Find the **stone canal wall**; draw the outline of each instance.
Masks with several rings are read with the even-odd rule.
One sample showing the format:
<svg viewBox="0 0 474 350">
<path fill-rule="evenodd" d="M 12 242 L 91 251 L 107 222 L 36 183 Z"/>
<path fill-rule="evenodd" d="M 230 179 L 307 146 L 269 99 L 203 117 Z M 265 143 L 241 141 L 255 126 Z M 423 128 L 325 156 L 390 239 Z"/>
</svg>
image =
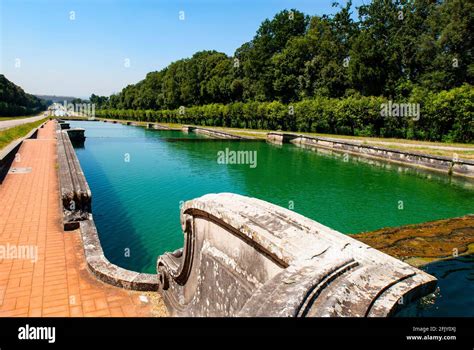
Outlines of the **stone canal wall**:
<svg viewBox="0 0 474 350">
<path fill-rule="evenodd" d="M 186 125 L 182 127 L 182 131 L 187 133 L 189 132 L 193 132 L 198 134 L 202 134 L 210 137 L 217 138 L 227 139 L 240 140 L 247 140 L 248 138 L 243 137 L 229 133 L 217 130 L 204 128 L 196 126 L 188 126 Z"/>
<path fill-rule="evenodd" d="M 155 274 L 141 273 L 125 269 L 113 264 L 105 257 L 100 241 L 98 233 L 94 220 L 92 218 L 88 220 L 82 221 L 80 227 L 82 240 L 87 264 L 90 271 L 100 280 L 106 283 L 119 287 L 132 290 L 147 291 L 157 291 L 158 287 L 158 276 Z"/>
<path fill-rule="evenodd" d="M 461 176 L 474 179 L 474 162 L 472 161 L 425 154 L 417 152 L 409 152 L 367 145 L 321 137 L 314 137 L 303 135 L 271 132 L 267 134 L 267 141 L 278 144 L 290 142 L 301 147 L 312 147 L 330 149 L 338 152 L 364 156 L 365 157 L 379 159 L 387 161 L 436 171 L 451 175 Z"/>
<path fill-rule="evenodd" d="M 30 139 L 32 138 L 36 138 L 37 133 L 39 128 L 43 128 L 46 122 L 28 132 L 25 136 L 20 138 L 13 141 L 0 151 L 0 184 L 2 184 L 3 180 L 7 174 L 14 159 L 24 140 Z"/>
<path fill-rule="evenodd" d="M 147 127 L 148 129 L 163 130 L 179 130 L 181 129 L 171 128 L 169 127 L 161 124 L 155 123 L 147 123 Z"/>
<path fill-rule="evenodd" d="M 58 123 L 56 133 L 57 139 L 58 168 L 61 202 L 61 206 L 63 213 L 63 225 L 65 230 L 73 230 L 79 228 L 80 222 L 88 219 L 91 212 L 91 192 L 87 183 L 76 155 L 67 130 L 63 130 L 62 123 Z"/>
<path fill-rule="evenodd" d="M 62 130 L 58 123 L 57 132 L 58 170 L 60 189 L 60 200 L 63 213 L 64 230 L 80 229 L 87 264 L 90 271 L 100 280 L 109 284 L 127 289 L 146 291 L 156 291 L 158 287 L 158 280 L 156 274 L 141 273 L 124 269 L 108 261 L 104 254 L 93 218 L 91 207 L 92 195 L 85 177 L 72 145 L 67 131 Z"/>
</svg>

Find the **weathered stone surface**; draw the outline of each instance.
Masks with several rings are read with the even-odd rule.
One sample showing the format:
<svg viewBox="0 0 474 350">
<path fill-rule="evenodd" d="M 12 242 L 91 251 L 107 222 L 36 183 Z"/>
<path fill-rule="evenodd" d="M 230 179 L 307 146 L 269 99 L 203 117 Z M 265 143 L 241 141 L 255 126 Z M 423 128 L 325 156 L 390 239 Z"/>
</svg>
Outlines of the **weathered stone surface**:
<svg viewBox="0 0 474 350">
<path fill-rule="evenodd" d="M 148 123 L 147 126 L 148 129 L 163 130 L 178 130 L 180 129 L 172 128 L 171 128 L 167 126 L 161 124 L 155 123 Z"/>
<path fill-rule="evenodd" d="M 291 211 L 257 199 L 227 193 L 207 195 L 185 203 L 182 209 L 181 218 L 185 239 L 184 248 L 161 256 L 158 260 L 159 289 L 171 315 L 184 316 L 389 316 L 403 305 L 397 302 L 402 296 L 405 302 L 422 296 L 434 290 L 437 280 L 426 273 L 360 242 Z"/>
<path fill-rule="evenodd" d="M 71 230 L 79 227 L 79 222 L 89 218 L 91 211 L 91 192 L 80 165 L 72 145 L 68 132 L 58 127 L 57 132 L 57 136 L 58 170 L 60 187 L 61 201 L 63 213 L 64 230 Z"/>
<path fill-rule="evenodd" d="M 82 141 L 82 142 L 86 139 L 85 132 L 86 130 L 82 128 L 74 128 L 72 129 L 68 129 L 67 132 L 68 136 L 69 134 L 69 139 L 72 141 Z"/>
<path fill-rule="evenodd" d="M 282 133 L 278 132 L 269 132 L 271 133 L 267 133 L 267 141 L 271 143 L 280 144 L 291 142 L 294 139 L 298 138 L 298 136 L 293 134 Z"/>
<path fill-rule="evenodd" d="M 70 128 L 70 124 L 63 121 L 58 123 L 60 124 L 59 125 L 62 130 L 65 130 Z"/>
<path fill-rule="evenodd" d="M 388 254 L 415 266 L 423 265 L 437 260 L 451 258 L 457 255 L 470 254 L 474 253 L 474 215 L 467 215 L 462 217 L 423 223 L 392 228 L 385 228 L 374 231 L 352 235 L 352 237 L 365 243 Z"/>
<path fill-rule="evenodd" d="M 194 129 L 194 127 L 185 125 L 183 125 L 181 129 L 182 132 L 187 133 L 192 132 Z"/>
<path fill-rule="evenodd" d="M 154 274 L 141 273 L 125 269 L 109 262 L 105 256 L 102 249 L 94 221 L 92 219 L 80 222 L 81 233 L 86 260 L 89 269 L 97 278 L 106 283 L 119 287 L 127 289 L 145 291 L 156 291 L 158 288 L 158 276 Z"/>
<path fill-rule="evenodd" d="M 196 133 L 215 138 L 225 139 L 244 140 L 248 139 L 248 138 L 221 131 L 220 130 L 210 129 L 194 126 L 190 126 L 184 125 L 181 130 L 186 133 L 192 132 Z"/>
</svg>

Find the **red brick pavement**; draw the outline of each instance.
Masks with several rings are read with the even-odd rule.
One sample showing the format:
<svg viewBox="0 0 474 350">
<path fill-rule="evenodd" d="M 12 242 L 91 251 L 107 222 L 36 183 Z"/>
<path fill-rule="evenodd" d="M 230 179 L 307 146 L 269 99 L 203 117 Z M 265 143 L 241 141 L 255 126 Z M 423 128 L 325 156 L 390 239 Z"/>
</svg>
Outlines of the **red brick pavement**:
<svg viewBox="0 0 474 350">
<path fill-rule="evenodd" d="M 147 293 L 148 302 L 142 302 L 139 297 L 142 293 L 123 290 L 98 281 L 87 269 L 84 257 L 81 239 L 78 231 L 64 232 L 61 226 L 57 169 L 55 122 L 50 120 L 38 133 L 38 138 L 24 141 L 11 167 L 21 168 L 32 167 L 31 173 L 9 173 L 0 188 L 0 316 L 145 316 L 166 314 L 160 298 L 154 293 Z M 18 253 L 21 248 L 27 248 L 20 257 Z"/>
</svg>

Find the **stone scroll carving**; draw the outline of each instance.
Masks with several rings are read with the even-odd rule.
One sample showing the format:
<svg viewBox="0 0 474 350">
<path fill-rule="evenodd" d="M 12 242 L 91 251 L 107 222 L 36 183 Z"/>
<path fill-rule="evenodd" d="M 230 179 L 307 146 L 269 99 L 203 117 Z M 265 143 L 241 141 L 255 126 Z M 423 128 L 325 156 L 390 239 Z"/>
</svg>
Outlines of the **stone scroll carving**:
<svg viewBox="0 0 474 350">
<path fill-rule="evenodd" d="M 158 258 L 157 265 L 160 292 L 171 315 L 178 316 L 279 316 L 283 317 L 308 316 L 390 316 L 411 301 L 435 291 L 436 279 L 430 275 L 347 236 L 293 212 L 261 200 L 228 193 L 208 195 L 186 202 L 181 210 L 181 220 L 184 233 L 184 247 L 172 253 L 166 253 Z"/>
</svg>

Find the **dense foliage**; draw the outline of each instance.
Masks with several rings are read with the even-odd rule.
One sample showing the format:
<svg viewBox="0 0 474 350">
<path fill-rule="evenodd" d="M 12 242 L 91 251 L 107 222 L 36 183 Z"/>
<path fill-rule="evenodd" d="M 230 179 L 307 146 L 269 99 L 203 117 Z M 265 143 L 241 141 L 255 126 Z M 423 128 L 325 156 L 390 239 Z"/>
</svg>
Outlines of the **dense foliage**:
<svg viewBox="0 0 474 350">
<path fill-rule="evenodd" d="M 357 7 L 358 19 L 354 21 L 350 1 L 333 15 L 310 17 L 296 10 L 283 10 L 272 19 L 262 23 L 254 38 L 237 49 L 233 57 L 214 51 L 201 51 L 189 58 L 177 61 L 160 71 L 150 73 L 139 83 L 125 87 L 120 93 L 107 97 L 92 95 L 90 100 L 99 108 L 114 110 L 137 110 L 137 114 L 142 116 L 145 110 L 164 110 L 156 115 L 161 115 L 185 105 L 188 111 L 186 118 L 198 118 L 194 122 L 210 124 L 209 119 L 219 119 L 219 115 L 199 118 L 213 108 L 231 121 L 221 124 L 341 133 L 468 141 L 473 137 L 459 133 L 472 127 L 472 106 L 464 98 L 471 96 L 474 72 L 472 33 L 474 6 L 473 1 L 457 0 L 375 0 L 369 4 Z M 421 104 L 423 109 L 421 120 L 409 128 L 407 119 L 391 121 L 374 116 L 380 112 L 380 102 L 387 99 L 399 103 L 410 100 Z M 253 109 L 255 121 L 268 109 L 275 113 L 261 126 L 250 120 L 244 121 L 240 119 L 245 114 L 242 109 Z M 286 111 L 284 104 L 294 104 L 299 116 L 292 118 Z M 334 118 L 323 113 L 336 113 L 337 108 L 349 108 Z M 343 114 L 348 121 L 341 124 L 338 116 Z M 322 110 L 323 114 L 310 114 L 315 110 Z M 302 115 L 305 107 L 310 115 Z M 438 105 L 444 112 L 433 109 Z M 432 120 L 438 115 L 442 120 Z"/>
<path fill-rule="evenodd" d="M 438 141 L 472 142 L 474 138 L 474 88 L 467 84 L 460 87 L 435 93 L 419 89 L 409 98 L 421 102 L 420 118 L 402 118 L 394 116 L 381 116 L 380 106 L 388 102 L 386 98 L 356 95 L 345 98 L 332 98 L 319 96 L 290 104 L 284 104 L 278 101 L 268 102 L 237 102 L 229 104 L 212 104 L 167 110 L 106 109 L 96 111 L 96 116 L 120 119 L 132 119 L 142 121 L 176 123 L 200 125 L 311 132 L 365 136 L 392 137 Z"/>
<path fill-rule="evenodd" d="M 0 116 L 23 116 L 33 114 L 45 109 L 46 109 L 46 102 L 33 95 L 25 93 L 24 90 L 10 81 L 2 74 L 0 74 Z"/>
</svg>

